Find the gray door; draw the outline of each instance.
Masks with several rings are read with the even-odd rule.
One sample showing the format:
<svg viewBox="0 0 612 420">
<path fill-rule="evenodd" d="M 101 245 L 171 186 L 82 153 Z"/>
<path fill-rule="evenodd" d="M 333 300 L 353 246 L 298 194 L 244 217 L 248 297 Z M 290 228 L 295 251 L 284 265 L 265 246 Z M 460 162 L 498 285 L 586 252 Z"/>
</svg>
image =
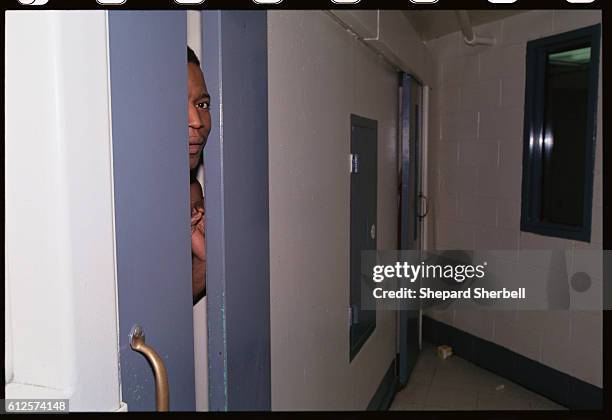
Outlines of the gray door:
<svg viewBox="0 0 612 420">
<path fill-rule="evenodd" d="M 212 97 L 212 128 L 206 148 L 205 159 L 206 174 L 208 331 L 209 383 L 209 406 L 211 411 L 271 410 L 271 402 L 269 196 L 268 159 L 268 120 L 267 11 L 226 11 L 210 10 L 203 12 L 203 68 L 209 91 Z"/>
<path fill-rule="evenodd" d="M 155 382 L 152 368 L 142 354 L 131 349 L 129 339 L 130 330 L 138 323 L 144 330 L 147 344 L 154 348 L 165 363 L 169 380 L 169 409 L 195 411 L 195 402 L 190 227 L 187 109 L 186 12 L 154 12 L 110 11 L 109 16 L 109 40 L 112 108 L 115 214 L 122 397 L 130 411 L 155 411 Z"/>
<path fill-rule="evenodd" d="M 420 145 L 421 141 L 422 87 L 419 82 L 405 72 L 402 76 L 401 114 L 402 118 L 401 143 L 401 188 L 400 211 L 400 250 L 419 250 L 421 246 L 421 219 L 418 213 L 418 206 L 420 201 L 421 185 L 420 171 L 421 167 L 421 160 Z M 419 310 L 402 310 L 399 314 L 399 385 L 405 385 L 413 368 L 419 353 Z"/>
<path fill-rule="evenodd" d="M 361 251 L 376 250 L 377 206 L 377 121 L 351 115 L 351 181 L 350 192 L 351 196 L 350 207 L 350 331 L 350 360 L 352 360 L 374 330 L 376 325 L 376 311 L 364 309 L 363 306 L 374 307 L 373 296 L 361 289 L 368 283 L 362 277 Z M 365 305 L 364 299 L 370 299 L 369 305 Z"/>
</svg>

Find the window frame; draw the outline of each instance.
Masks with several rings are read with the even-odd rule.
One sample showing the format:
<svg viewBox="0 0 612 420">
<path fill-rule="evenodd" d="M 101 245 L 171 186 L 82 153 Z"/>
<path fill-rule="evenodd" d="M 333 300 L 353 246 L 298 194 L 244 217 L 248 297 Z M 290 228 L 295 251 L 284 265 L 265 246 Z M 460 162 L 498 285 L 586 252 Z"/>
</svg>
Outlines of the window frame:
<svg viewBox="0 0 612 420">
<path fill-rule="evenodd" d="M 527 42 L 526 65 L 525 109 L 524 123 L 521 216 L 521 231 L 562 238 L 590 242 L 591 236 L 592 202 L 596 147 L 596 128 L 601 35 L 601 23 L 552 36 Z M 544 131 L 546 86 L 545 81 L 547 57 L 549 53 L 578 46 L 590 41 L 591 51 L 591 59 L 589 71 L 589 87 L 587 109 L 587 129 L 585 133 L 585 176 L 582 223 L 578 227 L 541 221 L 542 173 L 542 141 L 534 142 L 534 148 L 530 147 L 531 138 L 541 139 Z"/>
</svg>

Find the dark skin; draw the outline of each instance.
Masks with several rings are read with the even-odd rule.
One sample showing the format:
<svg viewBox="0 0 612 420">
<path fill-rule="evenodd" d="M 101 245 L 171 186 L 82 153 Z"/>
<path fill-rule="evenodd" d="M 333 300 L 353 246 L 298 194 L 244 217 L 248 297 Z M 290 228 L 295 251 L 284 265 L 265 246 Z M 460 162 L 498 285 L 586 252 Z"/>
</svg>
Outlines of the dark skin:
<svg viewBox="0 0 612 420">
<path fill-rule="evenodd" d="M 193 174 L 197 168 L 200 161 L 201 154 L 211 129 L 211 118 L 209 110 L 210 104 L 210 98 L 202 72 L 199 66 L 193 63 L 188 63 L 188 115 L 189 137 L 189 160 L 190 170 Z M 206 253 L 205 230 L 205 213 L 202 186 L 192 174 L 190 183 L 191 222 L 192 266 L 192 286 L 193 304 L 197 303 L 206 293 Z"/>
</svg>

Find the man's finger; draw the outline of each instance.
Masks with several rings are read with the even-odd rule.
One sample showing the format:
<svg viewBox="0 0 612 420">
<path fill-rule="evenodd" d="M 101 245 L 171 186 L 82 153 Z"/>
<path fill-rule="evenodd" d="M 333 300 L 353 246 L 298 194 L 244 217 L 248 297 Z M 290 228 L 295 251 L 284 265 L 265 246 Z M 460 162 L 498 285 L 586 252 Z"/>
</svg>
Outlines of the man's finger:
<svg viewBox="0 0 612 420">
<path fill-rule="evenodd" d="M 194 221 L 197 222 L 201 220 L 203 216 L 202 213 L 198 212 L 196 212 L 191 218 L 192 224 Z"/>
<path fill-rule="evenodd" d="M 203 223 L 198 223 L 195 227 L 197 230 L 203 234 L 205 234 L 205 227 Z"/>
</svg>

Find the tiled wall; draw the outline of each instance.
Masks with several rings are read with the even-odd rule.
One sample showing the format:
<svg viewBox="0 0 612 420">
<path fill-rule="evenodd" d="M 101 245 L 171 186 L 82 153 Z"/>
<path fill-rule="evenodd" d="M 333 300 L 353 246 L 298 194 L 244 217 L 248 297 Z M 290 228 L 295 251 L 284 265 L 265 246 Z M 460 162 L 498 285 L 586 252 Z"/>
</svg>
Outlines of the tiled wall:
<svg viewBox="0 0 612 420">
<path fill-rule="evenodd" d="M 543 275 L 554 275 L 550 260 L 533 259 L 528 250 L 541 249 L 562 249 L 569 274 L 588 268 L 594 276 L 594 285 L 601 285 L 601 276 L 581 251 L 602 249 L 602 141 L 601 67 L 600 74 L 597 127 L 597 139 L 592 224 L 592 243 L 587 243 L 542 236 L 520 231 L 522 156 L 526 47 L 527 41 L 602 22 L 600 11 L 531 11 L 475 28 L 477 35 L 496 37 L 497 45 L 471 47 L 465 44 L 460 33 L 456 32 L 427 43 L 438 60 L 438 81 L 432 92 L 432 111 L 430 131 L 430 186 L 435 208 L 430 223 L 431 240 L 437 249 L 461 249 L 516 250 L 519 266 L 541 271 Z M 433 318 L 504 346 L 516 352 L 595 385 L 602 387 L 602 312 L 534 311 L 511 311 L 483 313 L 477 311 L 447 310 L 429 313 Z"/>
</svg>

